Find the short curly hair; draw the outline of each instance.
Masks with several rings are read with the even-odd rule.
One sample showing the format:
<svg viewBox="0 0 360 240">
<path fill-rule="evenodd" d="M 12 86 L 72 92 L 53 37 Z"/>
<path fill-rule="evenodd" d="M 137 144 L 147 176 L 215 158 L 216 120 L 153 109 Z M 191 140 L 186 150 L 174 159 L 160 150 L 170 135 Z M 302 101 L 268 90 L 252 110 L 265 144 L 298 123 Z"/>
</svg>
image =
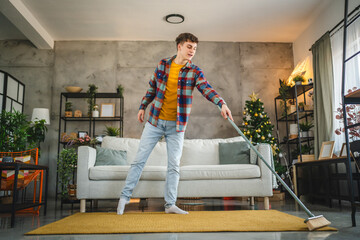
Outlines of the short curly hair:
<svg viewBox="0 0 360 240">
<path fill-rule="evenodd" d="M 198 43 L 198 38 L 194 35 L 190 33 L 182 33 L 176 38 L 175 42 L 176 40 L 176 46 L 178 46 L 178 44 L 182 44 L 187 41 L 193 42 L 194 43 Z"/>
</svg>

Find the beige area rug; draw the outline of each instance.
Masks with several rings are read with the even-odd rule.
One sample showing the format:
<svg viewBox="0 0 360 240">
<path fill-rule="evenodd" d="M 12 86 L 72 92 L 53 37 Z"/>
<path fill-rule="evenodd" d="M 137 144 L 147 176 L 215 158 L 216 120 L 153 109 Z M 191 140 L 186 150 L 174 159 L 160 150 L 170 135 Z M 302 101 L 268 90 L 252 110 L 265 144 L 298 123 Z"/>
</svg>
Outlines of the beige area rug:
<svg viewBox="0 0 360 240">
<path fill-rule="evenodd" d="M 120 215 L 113 213 L 98 212 L 94 213 L 77 213 L 68 217 L 26 233 L 26 235 L 65 234 L 104 234 L 127 233 L 148 233 L 171 232 L 253 232 L 276 231 L 309 231 L 303 219 L 274 210 L 241 210 L 239 211 L 194 211 L 186 215 L 167 214 L 158 212 L 141 212 L 127 213 Z M 336 228 L 326 227 L 319 230 L 332 231 L 336 231 Z"/>
</svg>

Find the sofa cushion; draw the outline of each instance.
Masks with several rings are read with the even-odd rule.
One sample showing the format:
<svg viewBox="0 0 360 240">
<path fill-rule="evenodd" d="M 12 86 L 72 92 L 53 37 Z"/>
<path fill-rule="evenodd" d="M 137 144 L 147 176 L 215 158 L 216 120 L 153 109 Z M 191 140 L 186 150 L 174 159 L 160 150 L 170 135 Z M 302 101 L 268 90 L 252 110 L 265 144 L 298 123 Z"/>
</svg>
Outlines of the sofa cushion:
<svg viewBox="0 0 360 240">
<path fill-rule="evenodd" d="M 180 167 L 180 180 L 202 180 L 235 179 L 240 179 L 259 178 L 261 174 L 260 173 L 260 169 L 258 165 L 248 164 L 229 164 L 225 165 L 200 165 L 184 166 Z"/>
<path fill-rule="evenodd" d="M 127 138 L 120 138 L 108 136 L 104 137 L 102 142 L 101 147 L 111 149 L 118 150 L 122 150 L 127 152 L 127 160 L 129 164 L 131 164 L 135 158 L 137 150 L 138 150 L 139 143 L 139 139 Z"/>
<path fill-rule="evenodd" d="M 194 165 L 219 165 L 219 149 L 218 144 L 221 142 L 233 142 L 244 141 L 243 137 L 232 137 L 234 138 L 220 139 L 185 139 L 184 144 L 183 151 L 180 164 L 181 166 Z"/>
<path fill-rule="evenodd" d="M 127 160 L 127 156 L 126 151 L 120 150 L 109 149 L 96 146 L 96 159 L 95 166 L 106 165 L 128 165 Z"/>
<path fill-rule="evenodd" d="M 90 180 L 125 180 L 127 176 L 130 166 L 98 166 L 94 167 L 89 168 L 89 176 Z M 166 178 L 167 167 L 161 166 L 145 166 L 142 173 L 140 180 L 155 180 L 164 181 Z"/>
<path fill-rule="evenodd" d="M 220 164 L 249 164 L 250 162 L 250 146 L 245 142 L 230 142 L 224 143 L 220 142 L 219 145 L 219 158 Z"/>
</svg>

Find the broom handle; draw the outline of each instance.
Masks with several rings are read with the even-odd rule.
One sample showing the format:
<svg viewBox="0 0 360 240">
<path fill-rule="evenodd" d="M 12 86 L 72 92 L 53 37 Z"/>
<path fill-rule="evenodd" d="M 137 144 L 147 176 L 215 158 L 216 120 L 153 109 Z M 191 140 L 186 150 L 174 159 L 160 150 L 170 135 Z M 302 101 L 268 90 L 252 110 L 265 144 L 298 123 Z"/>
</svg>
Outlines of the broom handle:
<svg viewBox="0 0 360 240">
<path fill-rule="evenodd" d="M 314 217 L 314 213 L 313 215 L 300 200 L 287 185 L 275 171 L 266 161 L 263 157 L 252 144 L 242 132 L 236 125 L 228 116 L 227 118 L 232 125 L 237 131 L 245 140 L 255 152 L 263 162 L 270 170 L 276 177 L 280 182 L 292 196 L 296 201 L 303 209 L 307 214 L 310 217 Z M 221 108 L 218 106 L 220 110 L 221 112 Z"/>
</svg>

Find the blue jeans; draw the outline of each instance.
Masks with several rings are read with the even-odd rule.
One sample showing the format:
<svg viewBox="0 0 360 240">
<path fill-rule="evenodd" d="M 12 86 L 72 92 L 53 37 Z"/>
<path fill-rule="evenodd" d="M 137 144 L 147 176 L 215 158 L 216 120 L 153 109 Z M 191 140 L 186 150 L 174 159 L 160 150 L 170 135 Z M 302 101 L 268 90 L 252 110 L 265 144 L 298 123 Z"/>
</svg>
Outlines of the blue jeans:
<svg viewBox="0 0 360 240">
<path fill-rule="evenodd" d="M 179 180 L 179 166 L 182 153 L 184 138 L 184 132 L 176 132 L 176 121 L 168 121 L 159 119 L 156 127 L 147 122 L 146 123 L 141 137 L 138 151 L 135 159 L 132 164 L 127 176 L 125 186 L 121 193 L 121 198 L 125 198 L 126 200 L 130 200 L 131 195 L 141 176 L 142 171 L 152 151 L 156 144 L 163 135 L 165 137 L 167 148 L 168 163 L 164 194 L 165 202 L 166 202 L 165 207 L 169 207 L 176 204 L 177 192 Z"/>
</svg>

